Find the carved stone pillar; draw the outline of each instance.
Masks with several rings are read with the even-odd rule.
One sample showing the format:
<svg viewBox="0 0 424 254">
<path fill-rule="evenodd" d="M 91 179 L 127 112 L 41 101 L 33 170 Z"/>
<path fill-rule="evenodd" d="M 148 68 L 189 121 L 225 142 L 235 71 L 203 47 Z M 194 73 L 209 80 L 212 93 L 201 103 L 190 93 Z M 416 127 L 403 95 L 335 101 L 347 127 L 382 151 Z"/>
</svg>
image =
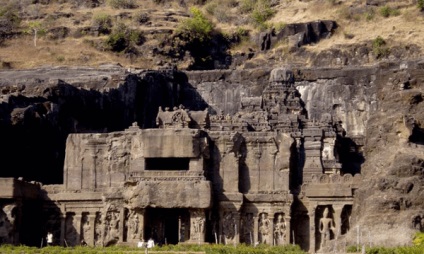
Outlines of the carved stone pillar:
<svg viewBox="0 0 424 254">
<path fill-rule="evenodd" d="M 234 240 L 235 244 L 239 244 L 240 242 L 240 215 L 239 213 L 235 213 L 234 215 L 235 219 L 235 236 Z"/>
<path fill-rule="evenodd" d="M 218 225 L 219 229 L 218 232 L 219 230 L 218 240 L 219 238 L 218 243 L 221 244 L 221 243 L 225 244 L 224 238 L 226 237 L 224 236 L 223 235 L 223 220 L 224 212 L 221 210 L 219 213 L 219 219 L 220 217 Z"/>
<path fill-rule="evenodd" d="M 145 232 L 144 228 L 145 222 L 144 223 L 145 214 L 145 210 L 143 209 L 139 211 L 138 210 L 139 222 L 139 238 L 140 240 L 144 240 L 144 230 Z M 179 231 L 180 233 L 180 228 Z"/>
<path fill-rule="evenodd" d="M 315 205 L 308 207 L 308 213 L 310 225 L 309 239 L 309 243 L 310 249 L 309 247 L 309 252 L 315 253 L 316 249 L 316 227 L 315 222 L 316 210 L 317 206 Z"/>
<path fill-rule="evenodd" d="M 75 215 L 74 220 L 75 218 L 74 224 L 75 222 L 75 227 L 77 235 L 76 236 L 76 243 L 73 243 L 77 245 L 80 243 L 81 239 L 81 230 L 82 232 L 81 228 L 82 226 L 81 222 L 82 218 L 82 214 L 80 211 L 79 213 Z"/>
<path fill-rule="evenodd" d="M 123 242 L 124 238 L 125 221 L 125 209 L 126 208 L 122 207 L 119 214 L 119 233 L 118 231 L 119 237 L 119 242 Z"/>
<path fill-rule="evenodd" d="M 90 246 L 94 246 L 95 244 L 95 240 L 94 242 L 95 236 L 95 221 L 96 215 L 92 213 L 91 212 L 88 216 L 88 221 L 90 226 L 89 233 L 89 242 L 86 243 Z"/>
<path fill-rule="evenodd" d="M 291 230 L 291 225 L 290 220 L 291 222 L 291 218 L 290 216 L 286 214 L 286 216 L 284 217 L 286 228 L 286 235 L 285 244 L 290 244 Z"/>
<path fill-rule="evenodd" d="M 268 216 L 272 219 L 269 219 L 269 230 L 270 232 L 268 237 L 269 241 L 268 239 L 270 245 L 272 246 L 276 245 L 274 241 L 274 221 L 275 215 L 273 212 L 271 217 L 270 215 Z"/>
<path fill-rule="evenodd" d="M 344 205 L 333 205 L 334 212 L 333 217 L 334 215 L 335 229 L 335 233 L 334 231 L 335 239 L 337 239 L 341 234 L 341 216 Z"/>
<path fill-rule="evenodd" d="M 60 231 L 60 246 L 63 246 L 64 245 L 65 233 L 66 218 L 66 214 L 61 213 L 60 218 L 61 221 L 60 228 L 61 226 Z"/>
<path fill-rule="evenodd" d="M 258 233 L 259 235 L 258 230 L 259 224 L 258 222 L 259 218 L 257 214 L 255 214 L 253 218 L 254 222 L 254 227 L 253 231 L 254 229 L 253 238 L 253 245 L 257 245 L 256 244 L 258 241 Z"/>
</svg>

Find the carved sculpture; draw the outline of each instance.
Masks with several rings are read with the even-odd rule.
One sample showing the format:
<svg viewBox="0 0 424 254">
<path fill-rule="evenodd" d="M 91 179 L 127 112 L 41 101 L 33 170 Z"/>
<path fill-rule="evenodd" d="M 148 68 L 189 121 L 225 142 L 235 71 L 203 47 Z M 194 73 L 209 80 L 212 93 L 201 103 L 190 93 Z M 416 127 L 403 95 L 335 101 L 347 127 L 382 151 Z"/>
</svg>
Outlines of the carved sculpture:
<svg viewBox="0 0 424 254">
<path fill-rule="evenodd" d="M 252 213 L 246 213 L 242 218 L 242 224 L 241 222 L 242 230 L 243 230 L 242 233 L 244 240 L 245 243 L 253 244 L 254 223 L 254 218 Z"/>
<path fill-rule="evenodd" d="M 232 212 L 224 212 L 224 216 L 222 225 L 223 227 L 222 232 L 225 238 L 228 239 L 233 239 L 235 236 L 235 219 Z"/>
<path fill-rule="evenodd" d="M 83 213 L 81 220 L 81 243 L 85 243 L 86 244 L 90 242 L 91 242 L 91 240 L 90 231 L 91 227 L 88 214 L 87 213 Z"/>
<path fill-rule="evenodd" d="M 138 214 L 134 211 L 132 211 L 129 216 L 128 237 L 131 239 L 139 239 L 139 221 Z"/>
<path fill-rule="evenodd" d="M 267 244 L 271 244 L 269 243 L 270 225 L 270 221 L 266 213 L 261 213 L 259 221 L 259 231 L 258 229 L 259 235 L 259 239 L 260 243 Z"/>
<path fill-rule="evenodd" d="M 95 246 L 103 246 L 102 239 L 102 230 L 103 226 L 102 221 L 102 216 L 100 212 L 97 212 L 95 216 L 94 234 L 94 242 Z"/>
<path fill-rule="evenodd" d="M 274 234 L 275 244 L 277 245 L 281 245 L 285 244 L 286 238 L 286 224 L 285 222 L 282 214 L 278 214 L 277 217 L 277 219 L 274 226 Z"/>
<path fill-rule="evenodd" d="M 197 211 L 195 214 L 195 216 L 192 223 L 193 225 L 194 233 L 203 233 L 204 231 L 204 225 L 205 221 L 204 216 L 202 216 L 200 211 Z"/>
<path fill-rule="evenodd" d="M 65 239 L 70 246 L 79 244 L 77 241 L 77 233 L 75 229 L 76 227 L 75 214 L 73 213 L 68 213 L 66 218 L 65 227 Z"/>
<path fill-rule="evenodd" d="M 334 234 L 336 227 L 335 229 L 335 224 L 333 219 L 330 217 L 329 216 L 329 211 L 328 207 L 326 207 L 323 212 L 323 217 L 320 219 L 319 224 L 319 231 L 321 235 L 321 245 L 320 250 L 330 239 L 331 241 L 332 234 Z"/>
</svg>

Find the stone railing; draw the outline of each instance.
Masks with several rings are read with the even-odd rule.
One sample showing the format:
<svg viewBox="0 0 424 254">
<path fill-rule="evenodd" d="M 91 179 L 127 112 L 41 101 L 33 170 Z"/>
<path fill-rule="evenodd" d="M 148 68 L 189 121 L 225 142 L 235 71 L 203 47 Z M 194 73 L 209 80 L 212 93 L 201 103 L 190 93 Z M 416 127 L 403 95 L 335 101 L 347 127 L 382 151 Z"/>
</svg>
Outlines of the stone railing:
<svg viewBox="0 0 424 254">
<path fill-rule="evenodd" d="M 139 182 L 142 181 L 184 181 L 188 182 L 195 181 L 205 181 L 206 179 L 203 174 L 203 172 L 178 171 L 166 170 L 159 171 L 147 171 L 131 172 L 128 177 L 129 181 Z"/>
<path fill-rule="evenodd" d="M 341 175 L 337 174 L 330 175 L 324 174 L 313 174 L 312 177 L 311 183 L 316 184 L 330 184 L 328 183 L 337 184 L 354 184 L 358 183 L 362 180 L 362 176 L 359 174 L 355 174 L 357 175 L 353 176 L 350 174 Z"/>
</svg>

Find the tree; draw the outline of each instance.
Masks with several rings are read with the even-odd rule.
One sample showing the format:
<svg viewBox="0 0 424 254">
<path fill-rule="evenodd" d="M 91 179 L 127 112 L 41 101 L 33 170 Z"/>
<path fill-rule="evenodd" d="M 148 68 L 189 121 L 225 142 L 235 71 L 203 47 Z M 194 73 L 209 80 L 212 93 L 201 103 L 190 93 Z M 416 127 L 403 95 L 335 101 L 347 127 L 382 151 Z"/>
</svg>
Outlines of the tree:
<svg viewBox="0 0 424 254">
<path fill-rule="evenodd" d="M 38 21 L 32 21 L 28 23 L 28 27 L 25 32 L 29 34 L 33 34 L 34 38 L 34 45 L 36 48 L 37 44 L 37 38 L 39 34 L 44 34 L 45 32 L 45 28 L 44 28 L 42 23 Z"/>
</svg>

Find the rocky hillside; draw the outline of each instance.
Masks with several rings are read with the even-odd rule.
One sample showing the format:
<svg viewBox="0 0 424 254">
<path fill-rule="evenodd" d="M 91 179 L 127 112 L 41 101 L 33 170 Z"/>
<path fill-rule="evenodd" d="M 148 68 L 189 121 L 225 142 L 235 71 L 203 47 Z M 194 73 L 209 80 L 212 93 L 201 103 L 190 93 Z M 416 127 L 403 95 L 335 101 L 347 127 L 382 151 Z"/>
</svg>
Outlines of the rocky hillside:
<svg viewBox="0 0 424 254">
<path fill-rule="evenodd" d="M 166 64 L 177 65 L 179 69 L 218 69 L 253 68 L 259 66 L 276 66 L 287 63 L 303 66 L 337 66 L 371 64 L 386 59 L 418 58 L 422 55 L 423 39 L 422 26 L 424 19 L 421 0 L 390 1 L 386 0 L 311 0 L 307 1 L 269 0 L 183 0 L 179 1 L 165 0 L 19 0 L 4 0 L 0 10 L 0 68 L 32 68 L 42 66 L 98 66 L 105 63 L 119 63 L 127 68 L 155 69 Z"/>
</svg>

